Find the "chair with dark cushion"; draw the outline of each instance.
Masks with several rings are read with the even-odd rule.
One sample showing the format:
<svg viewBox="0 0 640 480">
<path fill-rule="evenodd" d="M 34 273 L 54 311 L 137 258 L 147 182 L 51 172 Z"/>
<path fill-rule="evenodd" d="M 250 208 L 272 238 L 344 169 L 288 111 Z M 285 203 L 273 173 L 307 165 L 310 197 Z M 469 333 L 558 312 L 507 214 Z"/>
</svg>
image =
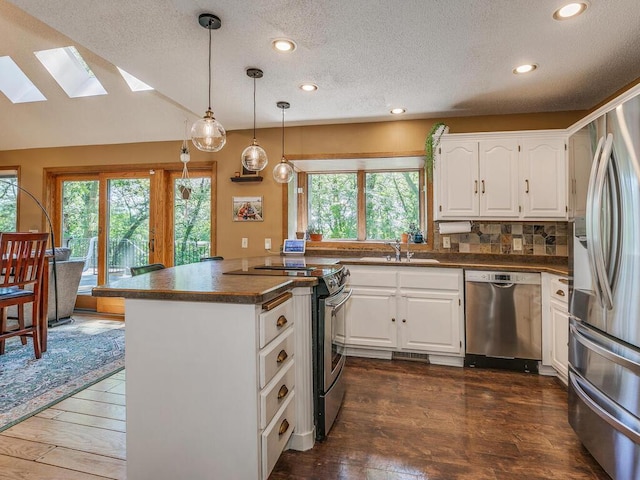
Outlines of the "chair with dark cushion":
<svg viewBox="0 0 640 480">
<path fill-rule="evenodd" d="M 22 345 L 26 344 L 26 337 L 32 337 L 36 360 L 41 357 L 41 350 L 39 310 L 42 292 L 42 283 L 45 266 L 46 245 L 49 238 L 49 233 L 2 233 L 0 237 L 0 355 L 4 353 L 6 339 L 16 336 L 21 336 Z M 18 323 L 17 328 L 8 328 L 7 321 L 6 308 L 13 305 L 17 305 L 18 313 Z M 33 303 L 31 314 L 31 325 L 25 326 L 24 304 Z M 32 290 L 25 288 L 32 284 Z"/>
<path fill-rule="evenodd" d="M 202 262 L 209 261 L 216 261 L 223 260 L 225 259 L 221 256 L 213 256 L 211 257 L 203 257 L 199 260 Z"/>
<path fill-rule="evenodd" d="M 130 267 L 131 276 L 135 276 L 167 268 L 163 264 L 159 263 L 153 263 L 155 264 L 141 265 L 143 266 Z"/>
</svg>

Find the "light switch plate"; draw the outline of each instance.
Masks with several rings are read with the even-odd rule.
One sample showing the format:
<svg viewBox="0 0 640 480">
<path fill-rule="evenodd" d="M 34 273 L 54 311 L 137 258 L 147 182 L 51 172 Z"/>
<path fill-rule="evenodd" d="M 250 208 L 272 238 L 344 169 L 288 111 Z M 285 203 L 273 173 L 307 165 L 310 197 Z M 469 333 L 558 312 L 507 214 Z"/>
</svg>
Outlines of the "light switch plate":
<svg viewBox="0 0 640 480">
<path fill-rule="evenodd" d="M 248 248 L 248 238 L 243 237 L 242 240 L 242 248 Z"/>
<path fill-rule="evenodd" d="M 516 251 L 522 251 L 523 247 L 522 239 L 520 238 L 513 238 L 513 250 Z"/>
<path fill-rule="evenodd" d="M 265 238 L 264 242 L 265 246 L 265 250 L 270 250 L 271 248 L 271 238 Z"/>
<path fill-rule="evenodd" d="M 449 236 L 445 236 L 443 237 L 442 238 L 443 248 L 447 249 L 451 248 L 450 238 Z"/>
</svg>

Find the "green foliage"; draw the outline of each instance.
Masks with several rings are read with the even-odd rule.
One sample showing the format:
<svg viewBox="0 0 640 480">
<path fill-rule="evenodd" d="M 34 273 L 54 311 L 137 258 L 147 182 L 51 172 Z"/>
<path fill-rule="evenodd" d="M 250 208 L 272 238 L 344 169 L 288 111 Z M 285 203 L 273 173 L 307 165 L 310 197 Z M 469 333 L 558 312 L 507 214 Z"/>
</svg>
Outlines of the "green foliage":
<svg viewBox="0 0 640 480">
<path fill-rule="evenodd" d="M 400 233 L 406 231 L 406 226 L 411 223 L 419 224 L 419 174 L 416 170 L 411 172 L 376 172 L 366 173 L 366 239 L 391 240 L 399 237 Z"/>
<path fill-rule="evenodd" d="M 407 172 L 376 172 L 366 173 L 366 231 L 367 239 L 387 240 L 397 238 L 405 229 L 407 224 L 413 222 L 419 225 L 419 171 Z M 357 239 L 358 224 L 357 211 L 357 173 L 328 173 L 326 174 L 309 174 L 309 197 L 309 234 L 313 228 L 324 234 L 325 238 L 344 239 Z"/>
<path fill-rule="evenodd" d="M 311 234 L 322 234 L 323 232 L 321 228 L 318 225 L 312 224 L 310 225 L 309 225 L 306 231 L 306 233 Z"/>
<path fill-rule="evenodd" d="M 440 137 L 446 127 L 445 123 L 439 122 L 434 124 L 427 135 L 425 142 L 425 169 L 429 180 L 432 180 L 433 170 L 433 165 L 435 154 L 435 149 L 439 143 Z"/>
<path fill-rule="evenodd" d="M 179 265 L 197 262 L 201 257 L 210 256 L 211 196 L 211 178 L 198 178 L 188 180 L 191 191 L 190 199 L 186 202 L 180 194 L 179 187 L 183 180 L 175 180 L 174 185 L 174 224 L 175 228 L 174 237 L 174 264 Z"/>
<path fill-rule="evenodd" d="M 17 184 L 17 176 L 3 176 L 2 178 L 3 182 L 0 182 L 0 232 L 12 232 L 17 230 L 17 198 L 18 190 L 16 186 Z"/>
<path fill-rule="evenodd" d="M 309 174 L 308 179 L 309 205 L 309 225 L 315 226 L 326 238 L 341 239 L 357 239 L 357 189 L 356 185 L 357 177 L 356 173 L 339 173 L 337 174 Z"/>
</svg>

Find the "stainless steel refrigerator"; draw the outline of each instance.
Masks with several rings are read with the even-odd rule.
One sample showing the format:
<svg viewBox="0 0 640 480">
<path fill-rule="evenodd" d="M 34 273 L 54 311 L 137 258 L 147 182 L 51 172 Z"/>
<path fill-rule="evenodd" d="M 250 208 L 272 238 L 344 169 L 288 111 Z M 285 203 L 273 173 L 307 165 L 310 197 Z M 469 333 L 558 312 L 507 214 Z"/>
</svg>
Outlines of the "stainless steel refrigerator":
<svg viewBox="0 0 640 480">
<path fill-rule="evenodd" d="M 614 480 L 640 480 L 640 96 L 636 96 L 585 127 L 570 139 L 570 157 L 576 172 L 576 212 L 573 241 L 570 250 L 569 413 L 569 422 L 584 445 Z"/>
</svg>

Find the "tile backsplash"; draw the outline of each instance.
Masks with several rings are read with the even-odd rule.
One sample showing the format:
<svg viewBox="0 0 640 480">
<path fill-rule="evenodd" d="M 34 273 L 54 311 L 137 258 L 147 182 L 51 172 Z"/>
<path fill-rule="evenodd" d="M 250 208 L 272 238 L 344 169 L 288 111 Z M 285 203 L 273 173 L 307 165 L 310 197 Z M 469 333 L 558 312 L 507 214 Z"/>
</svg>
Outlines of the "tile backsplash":
<svg viewBox="0 0 640 480">
<path fill-rule="evenodd" d="M 568 256 L 568 222 L 515 222 L 473 221 L 471 233 L 439 235 L 438 230 L 438 222 L 435 226 L 433 250 L 438 252 L 447 253 L 511 254 L 524 255 Z M 450 243 L 450 248 L 443 248 L 443 237 L 449 237 Z M 513 246 L 522 245 L 522 250 L 515 250 Z"/>
</svg>

